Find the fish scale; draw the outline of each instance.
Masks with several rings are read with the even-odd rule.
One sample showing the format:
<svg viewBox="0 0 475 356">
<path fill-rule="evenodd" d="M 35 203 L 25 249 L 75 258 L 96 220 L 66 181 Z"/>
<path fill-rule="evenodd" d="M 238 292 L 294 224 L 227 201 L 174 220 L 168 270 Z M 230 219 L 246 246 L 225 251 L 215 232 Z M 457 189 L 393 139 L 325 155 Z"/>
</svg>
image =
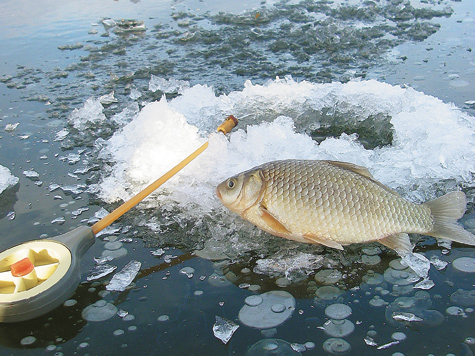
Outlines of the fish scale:
<svg viewBox="0 0 475 356">
<path fill-rule="evenodd" d="M 298 241 L 310 243 L 318 243 L 331 247 L 342 249 L 342 245 L 377 241 L 400 252 L 407 252 L 412 249 L 407 233 L 418 233 L 438 237 L 443 237 L 469 244 L 475 244 L 475 236 L 465 230 L 455 222 L 464 214 L 466 206 L 465 194 L 461 192 L 453 192 L 425 204 L 415 204 L 404 199 L 398 194 L 374 179 L 366 168 L 344 162 L 309 160 L 284 160 L 266 163 L 232 177 L 218 185 L 217 193 L 224 205 L 262 229 L 275 235 Z"/>
<path fill-rule="evenodd" d="M 376 240 L 401 229 L 413 232 L 428 231 L 432 226 L 432 220 L 427 209 L 408 202 L 386 191 L 382 188 L 356 173 L 323 163 L 318 165 L 305 161 L 287 161 L 260 166 L 261 171 L 267 186 L 262 202 L 267 208 L 285 226 L 290 230 L 302 234 L 310 232 L 327 237 L 331 236 L 333 240 L 345 244 L 350 239 L 357 239 L 361 242 L 367 240 Z M 365 225 L 369 214 L 373 218 L 370 226 Z M 378 216 L 374 216 L 376 210 L 385 205 L 385 209 L 380 210 Z M 417 217 L 418 225 L 411 217 L 414 213 Z M 404 205 L 404 209 L 400 209 L 400 205 Z M 397 213 L 404 210 L 405 214 Z"/>
</svg>

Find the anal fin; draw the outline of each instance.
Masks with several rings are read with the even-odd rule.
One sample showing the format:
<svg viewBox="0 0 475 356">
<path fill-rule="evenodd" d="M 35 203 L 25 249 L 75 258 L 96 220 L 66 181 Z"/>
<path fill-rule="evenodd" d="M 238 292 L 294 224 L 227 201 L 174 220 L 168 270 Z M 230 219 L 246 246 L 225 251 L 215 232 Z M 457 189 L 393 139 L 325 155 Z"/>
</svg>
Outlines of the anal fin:
<svg viewBox="0 0 475 356">
<path fill-rule="evenodd" d="M 397 234 L 390 235 L 384 238 L 378 240 L 378 242 L 389 248 L 393 249 L 401 256 L 406 254 L 412 252 L 413 247 L 410 240 L 409 235 L 405 233 L 395 233 Z"/>
<path fill-rule="evenodd" d="M 340 250 L 343 250 L 343 246 L 339 243 L 325 238 L 310 234 L 304 234 L 303 236 L 308 242 L 313 243 L 320 244 L 328 247 L 333 248 Z"/>
</svg>

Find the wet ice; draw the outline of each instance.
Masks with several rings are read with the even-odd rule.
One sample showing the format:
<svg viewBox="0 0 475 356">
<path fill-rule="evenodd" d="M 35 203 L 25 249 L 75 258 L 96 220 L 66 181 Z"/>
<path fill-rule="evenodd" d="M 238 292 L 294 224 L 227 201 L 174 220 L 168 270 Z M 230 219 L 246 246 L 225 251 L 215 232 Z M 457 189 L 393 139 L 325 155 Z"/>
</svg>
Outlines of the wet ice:
<svg viewBox="0 0 475 356">
<path fill-rule="evenodd" d="M 231 321 L 226 319 L 219 316 L 215 316 L 216 321 L 214 325 L 213 326 L 213 332 L 215 337 L 219 339 L 225 344 L 227 344 L 232 337 L 235 332 L 239 327 L 240 326 Z"/>
<path fill-rule="evenodd" d="M 108 264 L 103 263 L 105 264 L 100 264 L 94 267 L 89 273 L 87 277 L 87 281 L 91 281 L 99 279 L 111 273 L 117 269 L 117 266 L 113 266 Z"/>
<path fill-rule="evenodd" d="M 120 271 L 114 275 L 109 283 L 106 287 L 107 290 L 112 291 L 124 291 L 130 284 L 133 281 L 140 270 L 141 266 L 140 262 L 132 260 Z"/>
<path fill-rule="evenodd" d="M 17 184 L 19 180 L 19 178 L 15 177 L 8 168 L 5 167 L 0 165 L 0 194 L 7 189 Z"/>
<path fill-rule="evenodd" d="M 420 277 L 424 279 L 428 276 L 428 274 L 430 267 L 430 262 L 423 254 L 419 253 L 410 252 L 401 256 L 401 260 L 403 264 L 409 267 Z"/>
</svg>

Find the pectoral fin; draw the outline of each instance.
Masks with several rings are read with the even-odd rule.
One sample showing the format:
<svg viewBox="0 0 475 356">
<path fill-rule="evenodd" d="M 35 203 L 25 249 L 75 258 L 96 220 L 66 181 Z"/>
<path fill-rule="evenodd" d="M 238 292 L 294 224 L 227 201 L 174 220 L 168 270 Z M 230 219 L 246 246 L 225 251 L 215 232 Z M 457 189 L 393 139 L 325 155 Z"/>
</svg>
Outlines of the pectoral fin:
<svg viewBox="0 0 475 356">
<path fill-rule="evenodd" d="M 303 235 L 303 236 L 308 242 L 313 243 L 320 244 L 328 247 L 333 248 L 340 250 L 343 250 L 343 246 L 339 243 L 332 240 L 327 239 L 323 237 L 321 237 L 314 235 L 308 234 Z"/>
<path fill-rule="evenodd" d="M 259 211 L 261 217 L 264 222 L 268 225 L 270 230 L 275 234 L 279 236 L 286 237 L 292 235 L 290 231 L 269 212 L 265 207 L 261 205 Z"/>
<path fill-rule="evenodd" d="M 412 245 L 409 238 L 408 234 L 404 233 L 398 233 L 386 237 L 382 239 L 378 240 L 378 242 L 389 248 L 394 249 L 399 255 L 403 255 L 412 252 Z"/>
</svg>

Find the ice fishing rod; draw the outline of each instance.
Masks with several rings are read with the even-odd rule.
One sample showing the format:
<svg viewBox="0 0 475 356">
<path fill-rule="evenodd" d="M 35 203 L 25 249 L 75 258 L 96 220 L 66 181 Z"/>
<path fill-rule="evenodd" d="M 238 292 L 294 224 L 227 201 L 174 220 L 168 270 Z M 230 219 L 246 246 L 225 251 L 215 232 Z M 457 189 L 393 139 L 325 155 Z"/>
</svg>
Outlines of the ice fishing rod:
<svg viewBox="0 0 475 356">
<path fill-rule="evenodd" d="M 201 154 L 209 146 L 209 140 L 178 164 L 144 189 L 103 218 L 91 226 L 81 226 L 67 233 L 48 239 L 29 241 L 10 248 L 0 253 L 0 322 L 6 323 L 26 321 L 47 313 L 59 306 L 73 294 L 81 280 L 80 265 L 81 259 L 85 253 L 95 243 L 95 235 L 111 224 L 131 209 Z M 238 120 L 230 114 L 216 130 L 226 135 L 237 125 Z"/>
</svg>

